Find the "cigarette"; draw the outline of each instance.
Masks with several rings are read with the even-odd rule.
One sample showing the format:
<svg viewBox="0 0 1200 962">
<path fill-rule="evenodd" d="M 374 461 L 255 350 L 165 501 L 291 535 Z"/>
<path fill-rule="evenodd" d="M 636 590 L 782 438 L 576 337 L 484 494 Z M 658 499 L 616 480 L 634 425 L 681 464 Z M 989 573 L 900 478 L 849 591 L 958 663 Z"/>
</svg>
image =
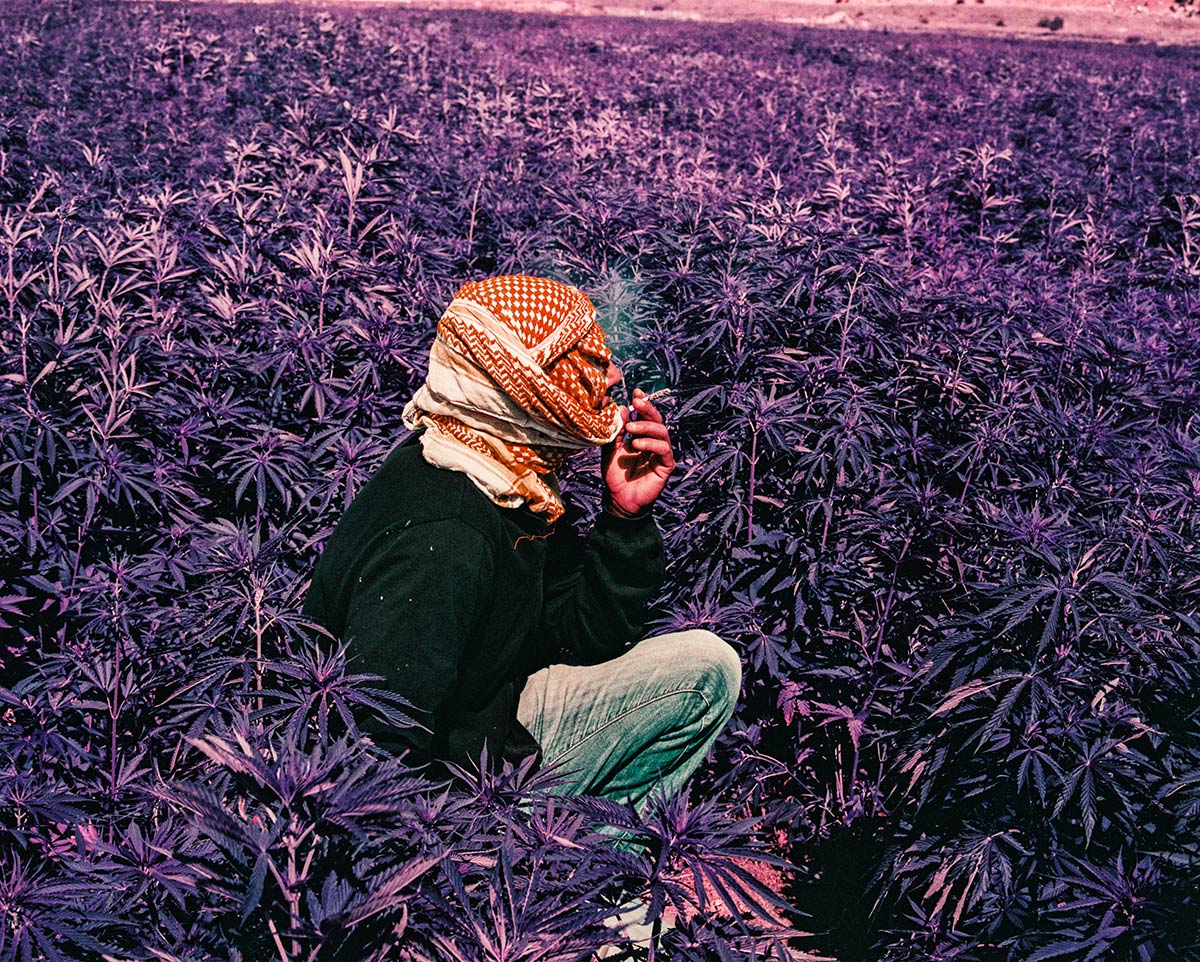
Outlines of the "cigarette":
<svg viewBox="0 0 1200 962">
<path fill-rule="evenodd" d="M 643 400 L 651 401 L 668 398 L 672 393 L 670 389 L 662 389 L 644 396 Z M 628 407 L 630 420 L 636 421 L 639 418 L 637 412 L 633 405 L 634 398 L 630 394 Z"/>
</svg>

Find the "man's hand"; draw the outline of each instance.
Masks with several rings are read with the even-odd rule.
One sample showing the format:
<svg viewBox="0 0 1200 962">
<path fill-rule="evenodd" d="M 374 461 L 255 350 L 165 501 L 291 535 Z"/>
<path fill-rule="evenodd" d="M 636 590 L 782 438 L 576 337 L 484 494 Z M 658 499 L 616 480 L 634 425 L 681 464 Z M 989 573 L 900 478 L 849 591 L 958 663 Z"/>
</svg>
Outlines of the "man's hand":
<svg viewBox="0 0 1200 962">
<path fill-rule="evenodd" d="M 602 475 L 606 485 L 605 508 L 618 515 L 633 516 L 645 511 L 660 494 L 676 465 L 668 430 L 660 413 L 640 388 L 634 391 L 631 404 L 639 420 L 630 420 L 630 410 L 624 406 L 620 407 L 624 430 L 614 442 L 602 447 Z"/>
</svg>

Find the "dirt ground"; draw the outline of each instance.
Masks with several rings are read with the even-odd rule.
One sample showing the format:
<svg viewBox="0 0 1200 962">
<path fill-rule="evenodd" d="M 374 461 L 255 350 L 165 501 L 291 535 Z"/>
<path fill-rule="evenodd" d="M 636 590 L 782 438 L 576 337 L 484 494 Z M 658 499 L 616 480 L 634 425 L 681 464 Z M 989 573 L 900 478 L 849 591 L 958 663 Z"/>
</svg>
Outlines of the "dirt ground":
<svg viewBox="0 0 1200 962">
<path fill-rule="evenodd" d="M 755 20 L 829 28 L 944 33 L 1120 43 L 1178 44 L 1200 46 L 1200 0 L 972 0 L 741 0 L 300 0 L 314 6 L 400 6 L 421 9 L 467 8 L 547 13 L 722 22 L 726 21 Z"/>
</svg>

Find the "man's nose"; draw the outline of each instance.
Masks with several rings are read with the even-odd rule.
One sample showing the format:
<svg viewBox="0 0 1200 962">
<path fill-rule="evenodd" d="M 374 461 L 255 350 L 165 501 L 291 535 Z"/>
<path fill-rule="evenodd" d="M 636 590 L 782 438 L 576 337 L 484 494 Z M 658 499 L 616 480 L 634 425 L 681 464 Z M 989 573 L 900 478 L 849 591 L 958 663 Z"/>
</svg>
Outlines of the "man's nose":
<svg viewBox="0 0 1200 962">
<path fill-rule="evenodd" d="M 621 370 L 614 362 L 610 361 L 607 370 L 606 386 L 610 389 L 616 386 L 622 382 L 623 378 Z"/>
</svg>

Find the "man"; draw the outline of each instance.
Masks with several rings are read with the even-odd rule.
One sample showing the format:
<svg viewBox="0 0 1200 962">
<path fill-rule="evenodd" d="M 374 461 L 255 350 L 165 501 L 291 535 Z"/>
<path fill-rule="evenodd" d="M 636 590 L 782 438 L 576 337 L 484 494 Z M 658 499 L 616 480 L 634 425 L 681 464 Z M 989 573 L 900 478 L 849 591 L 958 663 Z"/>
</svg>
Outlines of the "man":
<svg viewBox="0 0 1200 962">
<path fill-rule="evenodd" d="M 517 762 L 534 753 L 568 773 L 564 790 L 643 804 L 660 784 L 672 793 L 693 773 L 733 710 L 740 686 L 740 662 L 732 649 L 709 631 L 688 631 L 641 640 L 648 604 L 664 579 L 663 543 L 650 511 L 675 466 L 669 432 L 658 409 L 637 390 L 630 411 L 607 396 L 620 379 L 590 300 L 579 290 L 541 277 L 505 276 L 464 285 L 439 321 L 426 381 L 405 408 L 404 423 L 415 432 L 397 446 L 347 510 L 325 547 L 303 606 L 307 616 L 347 642 L 357 670 L 375 673 L 416 708 L 428 730 L 370 725 L 374 741 L 419 763 L 477 765 L 486 743 L 489 757 Z M 603 509 L 586 539 L 577 534 L 553 473 L 570 455 L 602 445 Z"/>
</svg>

